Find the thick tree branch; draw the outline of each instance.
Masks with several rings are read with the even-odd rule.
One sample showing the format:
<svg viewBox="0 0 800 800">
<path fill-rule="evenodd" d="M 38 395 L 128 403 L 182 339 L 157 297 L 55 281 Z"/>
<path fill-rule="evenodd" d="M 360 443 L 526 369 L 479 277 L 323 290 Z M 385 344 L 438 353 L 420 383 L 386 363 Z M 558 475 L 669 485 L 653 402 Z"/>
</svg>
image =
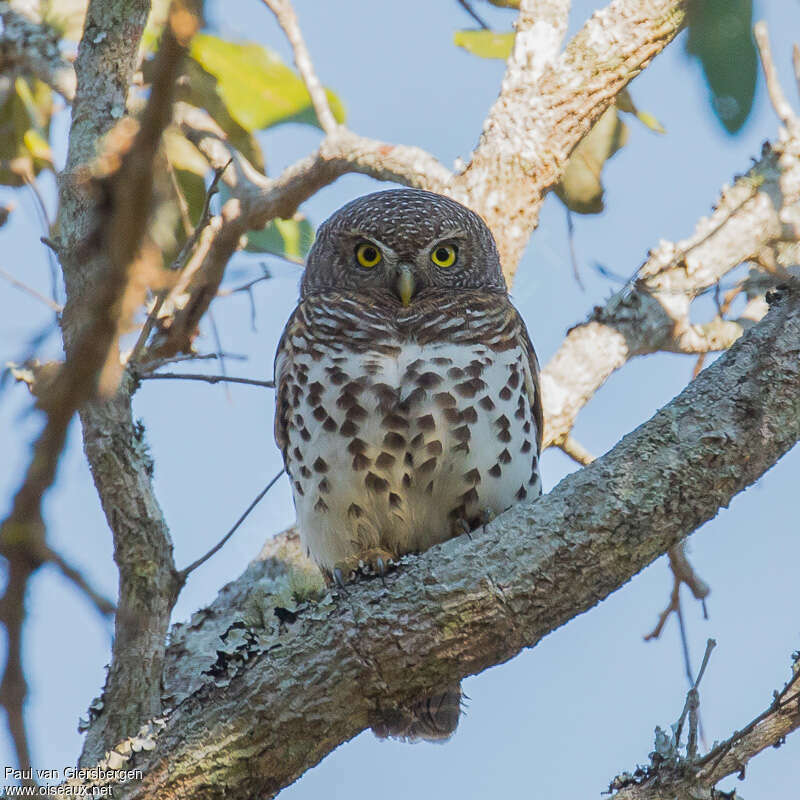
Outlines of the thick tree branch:
<svg viewBox="0 0 800 800">
<path fill-rule="evenodd" d="M 616 96 L 683 28 L 688 0 L 614 0 L 604 9 L 595 13 L 558 59 L 549 61 L 564 24 L 566 2 L 539 0 L 522 4 L 514 52 L 509 62 L 501 93 L 485 121 L 481 139 L 466 170 L 456 178 L 450 193 L 481 213 L 497 236 L 506 279 L 510 283 L 529 236 L 537 224 L 539 210 L 545 194 L 560 178 L 570 153 Z M 544 41 L 544 58 L 538 57 L 537 48 Z M 542 18 L 533 11 L 545 9 Z"/>
<path fill-rule="evenodd" d="M 700 221 L 692 235 L 679 243 L 662 242 L 638 270 L 634 279 L 602 307 L 597 307 L 588 322 L 572 328 L 543 371 L 542 384 L 545 413 L 545 445 L 562 443 L 570 432 L 579 411 L 611 375 L 633 357 L 660 351 L 695 352 L 727 347 L 750 320 L 728 321 L 720 320 L 701 327 L 689 323 L 689 308 L 693 297 L 712 286 L 737 265 L 775 247 L 780 240 L 796 236 L 788 222 L 800 209 L 800 161 L 796 139 L 789 139 L 772 149 L 768 149 L 746 174 L 722 192 L 713 213 Z"/>
<path fill-rule="evenodd" d="M 346 596 L 299 608 L 294 623 L 279 622 L 267 594 L 280 588 L 253 565 L 238 583 L 225 587 L 218 603 L 175 632 L 164 679 L 174 708 L 152 752 L 138 756 L 135 763 L 145 769 L 144 781 L 117 789 L 123 799 L 178 794 L 197 798 L 269 796 L 291 781 L 337 746 L 421 691 L 501 663 L 602 599 L 708 519 L 771 466 L 800 439 L 800 290 L 787 288 L 775 296 L 773 310 L 675 399 L 602 458 L 564 479 L 552 492 L 535 503 L 514 507 L 471 538 L 459 537 L 416 557 L 408 557 L 384 585 L 374 581 L 351 587 Z"/>
<path fill-rule="evenodd" d="M 98 290 L 106 274 L 136 258 L 146 262 L 147 251 L 138 252 L 148 223 L 152 195 L 153 161 L 163 129 L 170 119 L 174 80 L 187 43 L 198 23 L 196 13 L 181 3 L 173 4 L 158 55 L 157 76 L 139 126 L 127 119 L 107 141 L 112 153 L 124 153 L 118 169 L 107 155 L 104 180 L 91 180 L 98 143 L 124 115 L 128 90 L 136 64 L 139 42 L 150 4 L 145 0 L 91 0 L 76 63 L 77 82 L 66 168 L 59 178 L 59 249 L 67 294 L 62 326 L 68 361 L 74 353 L 85 319 L 97 308 L 114 317 L 114 332 L 144 297 L 146 275 L 138 276 L 136 297 L 125 304 L 99 299 Z M 106 687 L 103 720 L 89 731 L 84 752 L 85 759 L 95 762 L 103 753 L 105 740 L 120 740 L 160 710 L 160 685 L 166 630 L 178 588 L 168 530 L 151 485 L 152 467 L 140 428 L 133 421 L 130 405 L 131 382 L 127 379 L 108 403 L 86 405 L 81 412 L 86 454 L 114 540 L 116 561 L 120 569 L 120 589 L 113 660 Z M 116 347 L 108 364 L 118 376 L 121 364 Z"/>
</svg>

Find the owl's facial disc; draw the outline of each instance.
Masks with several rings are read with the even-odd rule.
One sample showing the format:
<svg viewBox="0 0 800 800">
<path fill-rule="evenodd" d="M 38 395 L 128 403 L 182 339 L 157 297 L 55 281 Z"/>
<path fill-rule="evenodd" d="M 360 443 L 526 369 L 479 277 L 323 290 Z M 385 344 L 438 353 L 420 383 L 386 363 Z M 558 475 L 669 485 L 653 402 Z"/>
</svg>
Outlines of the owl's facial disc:
<svg viewBox="0 0 800 800">
<path fill-rule="evenodd" d="M 416 286 L 416 281 L 412 267 L 404 263 L 400 263 L 397 268 L 397 276 L 395 286 L 396 292 L 404 307 L 408 307 L 414 294 Z"/>
</svg>

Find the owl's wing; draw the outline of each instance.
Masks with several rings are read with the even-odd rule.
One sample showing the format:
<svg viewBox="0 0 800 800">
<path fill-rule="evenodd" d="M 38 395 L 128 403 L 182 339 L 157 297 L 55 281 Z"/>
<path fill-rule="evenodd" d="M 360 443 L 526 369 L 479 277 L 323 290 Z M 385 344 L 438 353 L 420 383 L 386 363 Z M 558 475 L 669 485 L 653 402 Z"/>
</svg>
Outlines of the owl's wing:
<svg viewBox="0 0 800 800">
<path fill-rule="evenodd" d="M 290 388 L 290 369 L 294 355 L 294 348 L 292 344 L 292 332 L 297 328 L 299 305 L 289 318 L 284 329 L 276 351 L 274 366 L 275 397 L 276 401 L 274 421 L 274 435 L 276 443 L 286 459 L 286 449 L 288 445 L 288 424 L 291 411 Z"/>
<path fill-rule="evenodd" d="M 541 453 L 543 434 L 543 410 L 539 376 L 540 368 L 536 354 L 523 320 L 515 310 L 518 323 L 517 338 L 520 348 L 526 356 L 528 368 L 525 372 L 525 383 L 528 396 L 537 429 L 537 453 Z"/>
</svg>

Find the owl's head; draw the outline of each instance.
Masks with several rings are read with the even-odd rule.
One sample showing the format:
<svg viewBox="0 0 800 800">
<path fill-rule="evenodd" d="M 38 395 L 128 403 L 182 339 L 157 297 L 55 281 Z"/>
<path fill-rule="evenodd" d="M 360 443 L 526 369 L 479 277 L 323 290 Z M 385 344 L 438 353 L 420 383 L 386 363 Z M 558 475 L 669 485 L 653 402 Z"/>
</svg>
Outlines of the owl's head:
<svg viewBox="0 0 800 800">
<path fill-rule="evenodd" d="M 427 289 L 478 290 L 505 294 L 506 288 L 494 239 L 488 227 L 478 215 L 452 199 L 430 192 L 413 189 L 400 189 L 377 192 L 361 197 L 342 207 L 320 226 L 315 242 L 309 254 L 301 288 L 302 297 L 326 290 L 353 291 L 384 289 L 394 294 L 402 305 L 409 306 L 414 297 Z"/>
</svg>

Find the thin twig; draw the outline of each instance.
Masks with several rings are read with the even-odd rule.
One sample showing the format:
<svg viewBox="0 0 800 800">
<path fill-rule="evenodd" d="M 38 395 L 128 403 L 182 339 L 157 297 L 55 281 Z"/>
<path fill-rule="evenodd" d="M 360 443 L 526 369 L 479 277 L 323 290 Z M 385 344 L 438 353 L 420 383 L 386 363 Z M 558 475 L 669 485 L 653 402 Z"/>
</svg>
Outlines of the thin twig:
<svg viewBox="0 0 800 800">
<path fill-rule="evenodd" d="M 696 762 L 697 766 L 704 766 L 714 761 L 706 772 L 712 777 L 720 763 L 731 748 L 747 736 L 763 721 L 772 715 L 781 712 L 794 702 L 800 706 L 800 690 L 791 693 L 793 688 L 800 682 L 800 670 L 797 670 L 781 692 L 775 692 L 773 703 L 743 728 L 735 733 L 728 739 L 713 748 Z"/>
<path fill-rule="evenodd" d="M 167 380 L 171 379 L 197 381 L 205 382 L 213 384 L 220 383 L 234 383 L 258 386 L 268 388 L 274 388 L 274 381 L 268 381 L 223 375 L 208 375 L 188 373 L 152 373 L 150 374 L 144 374 L 139 376 L 140 380 Z"/>
<path fill-rule="evenodd" d="M 267 269 L 265 265 L 262 265 L 262 269 L 264 270 L 264 274 L 245 283 L 236 287 L 231 288 L 221 289 L 217 292 L 217 297 L 225 297 L 233 295 L 237 293 L 248 292 L 257 284 L 272 279 L 272 275 Z"/>
<path fill-rule="evenodd" d="M 39 213 L 41 224 L 44 232 L 44 236 L 48 235 L 52 229 L 52 225 L 46 205 L 43 197 L 36 182 L 35 176 L 31 175 L 27 170 L 22 172 L 23 180 L 33 196 L 35 205 Z M 58 304 L 58 266 L 55 260 L 52 248 L 47 253 L 50 276 L 51 288 L 51 296 L 54 304 Z"/>
<path fill-rule="evenodd" d="M 779 118 L 790 132 L 796 132 L 800 123 L 785 95 L 781 86 L 777 71 L 772 57 L 767 24 L 763 20 L 756 23 L 754 27 L 754 34 L 770 99 L 774 109 Z"/>
<path fill-rule="evenodd" d="M 48 247 L 51 251 L 57 255 L 59 254 L 60 248 L 58 243 L 52 239 L 46 236 L 41 236 L 39 240 Z"/>
<path fill-rule="evenodd" d="M 86 595 L 102 616 L 110 616 L 116 614 L 116 608 L 115 604 L 92 588 L 80 571 L 71 565 L 56 551 L 47 547 L 47 560 L 58 568 L 64 576 Z"/>
<path fill-rule="evenodd" d="M 61 313 L 63 309 L 57 302 L 43 295 L 39 292 L 26 284 L 13 277 L 11 274 L 0 268 L 0 276 L 12 285 L 28 294 L 44 304 L 57 314 Z"/>
<path fill-rule="evenodd" d="M 795 78 L 798 91 L 800 91 L 800 47 L 794 43 L 792 51 L 792 59 Z"/>
<path fill-rule="evenodd" d="M 179 572 L 179 577 L 182 584 L 192 572 L 204 563 L 223 547 L 262 499 L 283 474 L 285 470 L 281 469 L 267 484 L 250 504 L 233 526 L 214 547 L 213 547 L 204 555 Z"/>
<path fill-rule="evenodd" d="M 459 5 L 469 14 L 482 29 L 487 30 L 491 27 L 474 11 L 474 10 L 468 0 L 458 0 Z"/>
<path fill-rule="evenodd" d="M 684 659 L 687 665 L 687 673 L 690 685 L 693 683 L 689 661 L 688 647 L 686 643 L 686 633 L 682 625 L 682 615 L 679 592 L 681 584 L 685 583 L 691 590 L 695 598 L 701 601 L 705 618 L 707 618 L 705 599 L 710 592 L 710 587 L 697 575 L 685 554 L 685 542 L 673 547 L 669 550 L 670 569 L 673 575 L 673 586 L 668 604 L 659 616 L 658 622 L 652 631 L 644 637 L 645 641 L 650 641 L 659 637 L 667 620 L 671 614 L 675 612 L 681 626 L 681 634 L 684 645 Z"/>
<path fill-rule="evenodd" d="M 166 162 L 167 170 L 172 188 L 178 205 L 181 221 L 185 236 L 189 237 L 193 234 L 193 229 L 188 202 L 181 188 L 172 162 L 165 156 L 164 161 Z"/>
<path fill-rule="evenodd" d="M 572 268 L 574 278 L 581 291 L 585 292 L 585 287 L 581 277 L 574 244 L 574 222 L 571 209 L 565 206 L 567 225 L 568 246 Z"/>
<path fill-rule="evenodd" d="M 304 41 L 296 14 L 289 0 L 262 0 L 273 12 L 280 26 L 283 30 L 293 51 L 295 64 L 308 91 L 314 110 L 322 128 L 326 134 L 332 134 L 337 130 L 338 124 L 332 111 L 324 88 L 317 77 L 310 54 Z"/>
<path fill-rule="evenodd" d="M 206 192 L 204 203 L 198 223 L 187 239 L 171 267 L 171 271 L 176 272 L 181 270 L 187 263 L 203 231 L 211 219 L 211 201 L 218 192 L 218 185 L 224 173 L 233 160 L 231 157 L 224 165 L 215 169 L 213 177 Z M 143 326 L 136 343 L 129 356 L 128 363 L 137 363 L 145 349 L 150 333 L 169 294 L 169 290 L 161 290 L 154 299 L 153 306 Z"/>
<path fill-rule="evenodd" d="M 136 367 L 135 374 L 139 379 L 169 364 L 182 363 L 189 361 L 210 360 L 217 360 L 221 358 L 225 358 L 231 360 L 245 361 L 249 358 L 244 354 L 226 353 L 210 353 L 200 354 L 194 353 L 182 354 L 167 358 L 150 361 L 145 365 Z"/>
<path fill-rule="evenodd" d="M 698 688 L 708 664 L 711 653 L 716 645 L 716 640 L 708 638 L 705 653 L 697 678 L 691 684 L 681 716 L 676 724 L 675 737 L 675 745 L 679 748 L 682 729 L 688 713 L 689 719 L 689 731 L 687 743 L 687 756 L 690 761 L 695 761 L 697 754 L 697 738 L 699 723 L 699 697 Z"/>
<path fill-rule="evenodd" d="M 227 368 L 224 357 L 222 356 L 223 350 L 221 336 L 214 315 L 213 310 L 210 306 L 207 312 L 216 348 L 216 352 L 220 354 L 220 368 L 223 376 L 227 378 Z M 226 383 L 225 388 L 226 397 L 230 402 L 231 396 L 229 388 Z"/>
</svg>

